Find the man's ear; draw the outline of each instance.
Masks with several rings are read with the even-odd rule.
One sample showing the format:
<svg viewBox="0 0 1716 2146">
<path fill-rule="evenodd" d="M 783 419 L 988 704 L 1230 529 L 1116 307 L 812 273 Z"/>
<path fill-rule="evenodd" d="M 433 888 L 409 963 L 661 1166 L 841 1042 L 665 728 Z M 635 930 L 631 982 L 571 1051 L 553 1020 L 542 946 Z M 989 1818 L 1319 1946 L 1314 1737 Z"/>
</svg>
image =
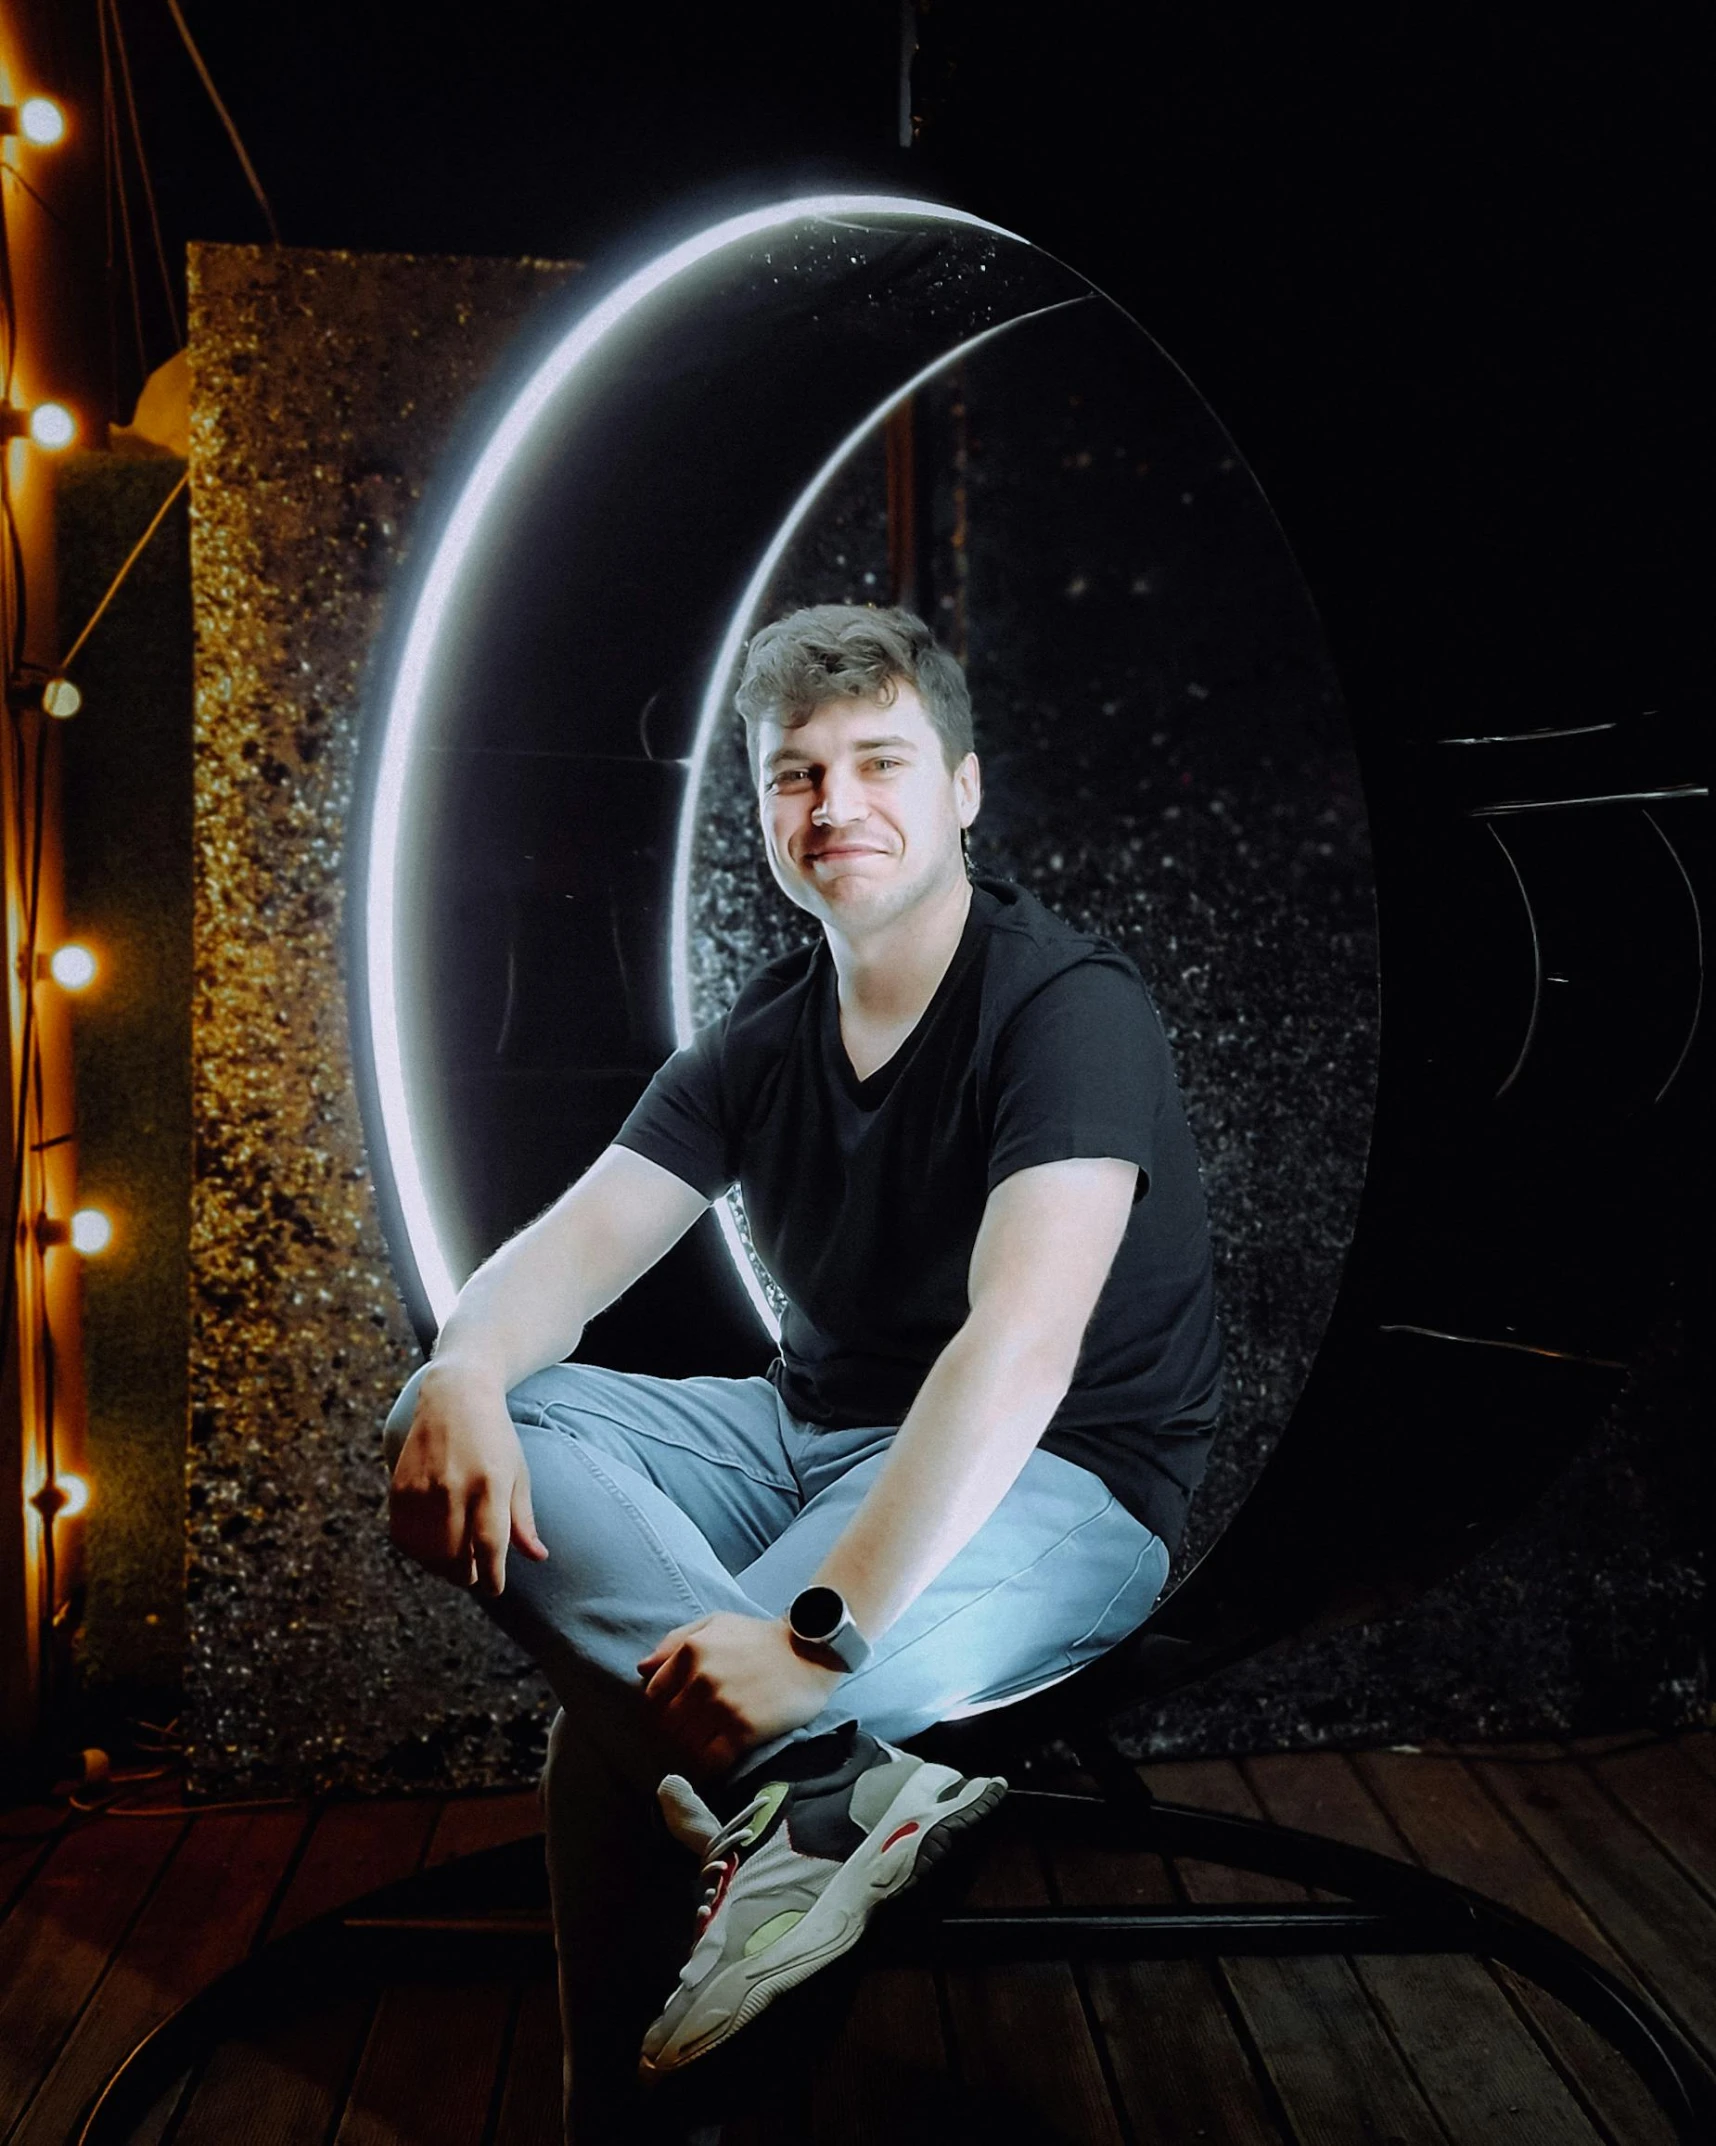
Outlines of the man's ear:
<svg viewBox="0 0 1716 2146">
<path fill-rule="evenodd" d="M 967 753 L 955 772 L 956 787 L 959 793 L 959 815 L 962 828 L 968 828 L 974 821 L 981 807 L 982 789 L 980 765 L 976 753 Z"/>
</svg>

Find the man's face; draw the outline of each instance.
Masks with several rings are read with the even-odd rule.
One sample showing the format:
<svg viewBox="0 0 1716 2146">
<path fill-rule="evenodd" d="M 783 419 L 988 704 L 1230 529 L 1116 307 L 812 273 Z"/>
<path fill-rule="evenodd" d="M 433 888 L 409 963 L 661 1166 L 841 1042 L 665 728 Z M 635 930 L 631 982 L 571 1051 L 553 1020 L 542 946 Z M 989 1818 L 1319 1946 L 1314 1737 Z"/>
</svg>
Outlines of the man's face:
<svg viewBox="0 0 1716 2146">
<path fill-rule="evenodd" d="M 840 699 L 823 704 L 803 723 L 790 729 L 768 718 L 756 725 L 761 823 L 771 871 L 790 900 L 845 934 L 875 931 L 964 875 L 960 835 L 976 816 L 981 792 L 975 754 L 949 772 L 937 734 L 914 687 L 902 681 L 888 706 L 866 699 Z"/>
</svg>

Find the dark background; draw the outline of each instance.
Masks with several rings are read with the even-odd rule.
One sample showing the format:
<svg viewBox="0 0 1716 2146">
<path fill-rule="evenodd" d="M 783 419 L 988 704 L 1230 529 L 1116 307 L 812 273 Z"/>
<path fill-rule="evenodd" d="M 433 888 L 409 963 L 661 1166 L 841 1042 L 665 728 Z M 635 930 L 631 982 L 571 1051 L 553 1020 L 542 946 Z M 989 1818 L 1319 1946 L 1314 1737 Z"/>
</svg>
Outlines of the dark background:
<svg viewBox="0 0 1716 2146">
<path fill-rule="evenodd" d="M 1148 5 L 997 6 L 980 0 L 683 8 L 499 4 L 458 16 L 392 0 L 239 10 L 189 0 L 185 11 L 290 245 L 583 258 L 598 263 L 737 202 L 839 179 L 889 182 L 957 201 L 1057 251 L 1131 310 L 1199 384 L 1259 474 L 1304 562 L 1365 730 L 1426 715 L 1525 716 L 1652 706 L 1690 681 L 1696 493 L 1685 298 L 1692 281 L 1696 50 L 1690 10 L 1564 11 L 1394 5 L 1358 13 Z M 187 239 L 264 240 L 268 229 L 163 6 L 119 4 L 172 267 Z M 100 81 L 92 8 L 48 10 L 69 94 Z M 128 417 L 139 365 L 128 303 L 83 344 L 108 350 L 113 415 Z M 918 144 L 898 148 L 902 23 L 919 45 L 909 80 Z M 166 310 L 145 278 L 144 341 L 152 364 L 174 347 Z M 108 307 L 97 275 L 79 293 L 85 308 Z"/>
<path fill-rule="evenodd" d="M 508 5 L 453 19 L 383 0 L 254 14 L 187 0 L 186 12 L 290 245 L 585 260 L 601 281 L 724 210 L 829 185 L 891 186 L 960 203 L 1059 254 L 1129 309 L 1196 382 L 1258 475 L 1298 555 L 1330 635 L 1377 829 L 1386 1048 L 1428 1073 L 1448 962 L 1482 966 L 1487 904 L 1426 871 L 1401 800 L 1422 796 L 1434 738 L 1662 717 L 1605 763 L 1509 764 L 1503 787 L 1624 787 L 1701 779 L 1706 752 L 1693 697 L 1707 547 L 1701 460 L 1705 352 L 1692 346 L 1695 48 L 1689 10 L 1513 22 L 1479 9 L 1390 7 L 1359 21 L 1258 18 L 1236 9 L 952 4 L 606 10 Z M 1583 1292 L 1552 1262 L 1536 1338 L 1628 1357 L 1651 1322 L 1662 1249 L 1680 1311 L 1654 1334 L 1626 1421 L 1689 1456 L 1706 1250 L 1696 1224 L 1703 1153 L 1653 1153 Z M 272 234 L 162 6 L 119 0 L 173 281 L 188 239 L 260 241 Z M 81 146 L 87 273 L 65 295 L 116 421 L 177 338 L 141 231 L 142 328 L 105 260 L 99 155 L 87 131 Z M 1519 1263 L 1511 1238 L 1470 1289 L 1453 1211 L 1418 1230 L 1403 1201 L 1378 1200 L 1390 1245 L 1425 1282 L 1378 1311 L 1483 1332 Z M 1566 1154 L 1539 1224 L 1546 1243 L 1585 1205 L 1592 1164 L 1576 1138 L 1581 1110 L 1604 1111 L 1602 1080 L 1538 1117 Z M 67 101 L 100 109 L 93 10 L 60 8 L 37 50 L 59 42 Z M 1416 1081 L 1397 1087 L 1396 1151 L 1423 1122 Z M 917 43 L 907 82 L 915 146 L 899 146 L 903 28 Z M 1701 1474 L 1676 1509 L 1707 1534 L 1710 1486 Z M 1603 1147 L 1604 1169 L 1632 1162 L 1626 1130 Z M 1425 962 L 1446 914 L 1451 956 Z"/>
</svg>

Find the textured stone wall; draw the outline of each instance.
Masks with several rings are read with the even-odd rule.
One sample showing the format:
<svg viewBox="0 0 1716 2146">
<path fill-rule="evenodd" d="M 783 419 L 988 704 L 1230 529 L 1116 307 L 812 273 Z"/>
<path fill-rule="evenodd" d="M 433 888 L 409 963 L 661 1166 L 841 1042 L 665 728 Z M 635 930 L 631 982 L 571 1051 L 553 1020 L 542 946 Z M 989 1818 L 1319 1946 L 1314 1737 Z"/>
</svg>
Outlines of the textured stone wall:
<svg viewBox="0 0 1716 2146">
<path fill-rule="evenodd" d="M 191 257 L 192 515 L 196 688 L 191 1440 L 189 1464 L 187 1750 L 198 1790 L 267 1779 L 372 1784 L 432 1777 L 463 1783 L 518 1776 L 546 1733 L 546 1688 L 469 1602 L 387 1552 L 378 1425 L 420 1356 L 391 1274 L 373 1197 L 350 1064 L 344 974 L 344 862 L 362 679 L 425 483 L 458 419 L 534 306 L 572 274 L 570 265 L 199 246 Z"/>
</svg>

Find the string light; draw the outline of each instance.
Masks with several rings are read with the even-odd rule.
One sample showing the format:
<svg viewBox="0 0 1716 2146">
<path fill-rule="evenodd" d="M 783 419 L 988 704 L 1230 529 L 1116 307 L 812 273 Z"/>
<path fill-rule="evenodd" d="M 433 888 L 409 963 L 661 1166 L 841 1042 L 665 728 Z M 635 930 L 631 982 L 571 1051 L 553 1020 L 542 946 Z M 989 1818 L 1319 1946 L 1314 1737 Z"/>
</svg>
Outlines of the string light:
<svg viewBox="0 0 1716 2146">
<path fill-rule="evenodd" d="M 60 403 L 48 401 L 36 405 L 27 410 L 9 405 L 0 408 L 0 438 L 29 437 L 38 447 L 55 452 L 70 445 L 77 435 L 77 423 L 70 410 Z"/>
<path fill-rule="evenodd" d="M 47 402 L 35 406 L 29 414 L 29 434 L 38 446 L 51 450 L 62 449 L 70 445 L 77 432 L 75 419 L 64 405 L 53 402 Z"/>
<path fill-rule="evenodd" d="M 36 1223 L 36 1238 L 43 1248 L 67 1244 L 85 1256 L 98 1254 L 109 1246 L 113 1233 L 112 1221 L 104 1211 L 94 1207 L 76 1210 L 68 1222 L 61 1218 L 41 1216 Z"/>
<path fill-rule="evenodd" d="M 98 962 L 89 948 L 74 942 L 68 942 L 57 948 L 47 960 L 46 967 L 55 982 L 68 991 L 82 991 L 93 981 L 98 971 Z"/>
<path fill-rule="evenodd" d="M 0 106 L 0 135 L 14 134 L 39 147 L 57 146 L 66 134 L 66 122 L 62 108 L 53 100 L 44 96 L 33 96 L 19 106 Z"/>
<path fill-rule="evenodd" d="M 89 1504 L 89 1486 L 83 1477 L 60 1473 L 47 1482 L 28 1500 L 48 1523 L 62 1517 L 69 1518 L 82 1513 Z"/>
<path fill-rule="evenodd" d="M 20 711 L 39 709 L 56 718 L 65 719 L 77 713 L 82 707 L 82 692 L 68 676 L 57 674 L 45 677 L 16 679 L 7 690 L 6 699 L 13 708 Z"/>
</svg>

